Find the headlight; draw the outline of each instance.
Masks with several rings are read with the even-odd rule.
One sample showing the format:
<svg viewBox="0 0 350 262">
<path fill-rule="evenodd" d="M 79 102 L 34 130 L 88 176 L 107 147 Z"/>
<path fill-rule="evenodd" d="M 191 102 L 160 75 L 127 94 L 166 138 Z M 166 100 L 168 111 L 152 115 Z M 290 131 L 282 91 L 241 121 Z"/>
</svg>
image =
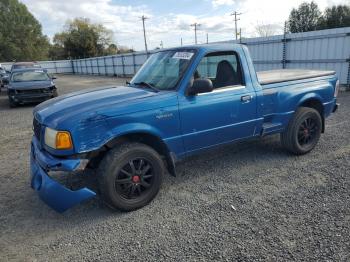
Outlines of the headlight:
<svg viewBox="0 0 350 262">
<path fill-rule="evenodd" d="M 50 86 L 50 87 L 43 89 L 44 94 L 45 93 L 49 93 L 56 89 L 56 87 L 54 86 Z"/>
<path fill-rule="evenodd" d="M 7 90 L 9 95 L 12 95 L 16 93 L 16 90 L 11 88 L 12 87 L 8 87 L 8 89 Z"/>
<path fill-rule="evenodd" d="M 55 149 L 59 149 L 63 150 L 72 149 L 73 147 L 71 136 L 69 132 L 65 131 L 57 131 L 53 129 L 46 127 L 45 130 L 45 144 L 50 147 Z"/>
</svg>

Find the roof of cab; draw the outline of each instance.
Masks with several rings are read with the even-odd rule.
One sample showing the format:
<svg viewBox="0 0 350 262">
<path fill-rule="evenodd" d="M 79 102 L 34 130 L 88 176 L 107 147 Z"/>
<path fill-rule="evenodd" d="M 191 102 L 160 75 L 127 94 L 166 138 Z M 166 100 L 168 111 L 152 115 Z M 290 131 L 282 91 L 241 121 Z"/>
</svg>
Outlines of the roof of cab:
<svg viewBox="0 0 350 262">
<path fill-rule="evenodd" d="M 202 50 L 208 52 L 215 51 L 232 51 L 240 47 L 241 46 L 240 44 L 224 43 L 216 44 L 205 44 L 193 45 L 183 46 L 171 48 L 164 49 L 158 50 L 156 51 L 173 50 L 182 50 L 189 49 Z"/>
</svg>

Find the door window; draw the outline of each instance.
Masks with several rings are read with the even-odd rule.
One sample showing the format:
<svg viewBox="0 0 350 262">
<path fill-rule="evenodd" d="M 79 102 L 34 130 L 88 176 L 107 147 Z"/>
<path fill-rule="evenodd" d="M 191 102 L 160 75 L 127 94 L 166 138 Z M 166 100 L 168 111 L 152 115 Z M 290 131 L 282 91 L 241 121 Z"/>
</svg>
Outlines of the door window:
<svg viewBox="0 0 350 262">
<path fill-rule="evenodd" d="M 241 67 L 238 56 L 235 52 L 217 52 L 215 53 L 211 53 L 205 56 L 201 61 L 196 70 L 194 75 L 194 79 L 202 78 L 206 78 L 212 80 L 214 89 L 223 88 L 230 86 L 240 85 L 244 85 Z"/>
</svg>

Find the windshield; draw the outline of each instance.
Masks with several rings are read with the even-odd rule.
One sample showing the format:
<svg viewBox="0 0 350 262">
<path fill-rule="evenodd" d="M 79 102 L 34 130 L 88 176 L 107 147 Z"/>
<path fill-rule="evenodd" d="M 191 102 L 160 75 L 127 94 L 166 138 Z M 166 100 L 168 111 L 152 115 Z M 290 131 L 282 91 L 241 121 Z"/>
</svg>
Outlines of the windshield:
<svg viewBox="0 0 350 262">
<path fill-rule="evenodd" d="M 24 64 L 15 64 L 12 66 L 12 70 L 17 69 L 22 69 L 36 67 L 36 68 L 40 68 L 40 65 L 39 65 L 32 63 L 28 63 Z"/>
<path fill-rule="evenodd" d="M 163 51 L 153 54 L 145 63 L 131 81 L 131 85 L 146 84 L 150 85 L 159 90 L 167 90 L 174 89 L 186 70 L 192 59 L 194 55 L 195 50 L 184 50 L 180 51 L 174 50 L 167 51 Z"/>
<path fill-rule="evenodd" d="M 17 82 L 36 81 L 46 81 L 50 80 L 49 76 L 43 71 L 26 71 L 22 72 L 13 73 L 10 81 Z"/>
</svg>

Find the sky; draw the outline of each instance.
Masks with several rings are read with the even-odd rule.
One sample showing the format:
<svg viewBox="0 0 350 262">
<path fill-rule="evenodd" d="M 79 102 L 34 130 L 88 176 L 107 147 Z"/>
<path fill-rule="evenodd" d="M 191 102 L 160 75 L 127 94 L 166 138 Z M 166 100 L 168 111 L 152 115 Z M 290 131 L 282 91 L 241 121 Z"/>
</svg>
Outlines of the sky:
<svg viewBox="0 0 350 262">
<path fill-rule="evenodd" d="M 252 37 L 257 36 L 256 29 L 257 25 L 269 25 L 277 34 L 283 32 L 284 21 L 288 19 L 291 9 L 299 6 L 304 0 L 178 0 L 174 1 L 158 0 L 143 1 L 139 0 L 21 0 L 42 24 L 44 33 L 52 39 L 55 33 L 62 31 L 67 20 L 79 17 L 89 18 L 93 22 L 102 24 L 113 32 L 114 42 L 118 45 L 128 46 L 138 51 L 145 50 L 144 43 L 141 16 L 144 15 L 148 18 L 145 22 L 148 48 L 153 49 L 160 46 L 162 41 L 164 48 L 180 45 L 182 39 L 184 45 L 194 44 L 194 31 L 190 24 L 199 23 L 197 35 L 199 43 L 206 43 L 207 34 L 209 42 L 233 40 L 235 27 L 232 14 L 235 10 L 240 13 L 238 26 L 242 31 L 242 37 Z M 350 0 L 314 0 L 322 10 L 335 4 L 350 4 Z"/>
</svg>

